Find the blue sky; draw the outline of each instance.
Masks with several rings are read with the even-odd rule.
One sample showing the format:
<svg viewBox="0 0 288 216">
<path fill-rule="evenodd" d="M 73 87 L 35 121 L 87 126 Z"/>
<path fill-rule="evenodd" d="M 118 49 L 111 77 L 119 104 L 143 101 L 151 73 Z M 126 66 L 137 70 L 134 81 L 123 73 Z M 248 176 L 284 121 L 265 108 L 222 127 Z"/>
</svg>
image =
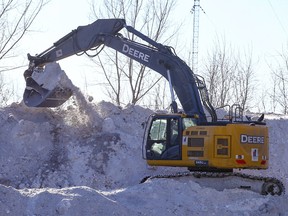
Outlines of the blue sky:
<svg viewBox="0 0 288 216">
<path fill-rule="evenodd" d="M 285 48 L 287 49 L 288 29 L 287 10 L 288 12 L 288 1 L 284 0 L 205 0 L 199 1 L 205 13 L 200 12 L 199 57 L 205 58 L 208 50 L 212 48 L 214 42 L 217 37 L 221 38 L 225 37 L 226 42 L 232 45 L 237 50 L 252 50 L 254 61 L 259 60 L 259 65 L 256 67 L 264 68 L 265 64 L 271 63 L 275 60 L 275 56 Z M 184 1 L 188 3 L 192 1 Z M 185 10 L 184 5 L 182 10 Z"/>
<path fill-rule="evenodd" d="M 217 37 L 223 38 L 236 49 L 243 50 L 252 50 L 253 56 L 255 62 L 255 69 L 259 77 L 263 76 L 268 77 L 270 72 L 267 64 L 274 64 L 276 57 L 283 48 L 287 48 L 288 30 L 288 21 L 287 17 L 288 5 L 288 0 L 200 0 L 200 5 L 206 13 L 200 12 L 199 53 L 199 69 L 207 55 L 207 51 L 212 48 Z M 27 52 L 33 55 L 37 53 L 41 52 L 51 46 L 54 42 L 80 25 L 85 25 L 94 21 L 89 18 L 90 12 L 89 1 L 69 0 L 52 0 L 43 10 L 37 19 L 33 26 L 34 32 L 27 35 L 21 48 L 21 61 L 25 61 Z M 174 12 L 173 23 L 179 20 L 184 22 L 181 38 L 187 44 L 192 43 L 193 20 L 193 16 L 190 11 L 194 4 L 194 0 L 178 0 Z M 91 68 L 86 66 L 87 60 L 85 57 L 72 57 L 60 62 L 61 66 L 72 80 L 74 76 L 76 84 L 81 88 L 86 85 L 83 80 L 92 75 Z M 12 77 L 16 77 L 13 81 L 18 83 L 19 89 L 23 85 L 22 81 L 17 81 L 17 77 L 22 77 L 22 70 L 17 70 Z M 179 55 L 183 58 L 184 53 L 182 48 L 175 47 Z M 101 98 L 96 99 L 101 100 Z"/>
</svg>

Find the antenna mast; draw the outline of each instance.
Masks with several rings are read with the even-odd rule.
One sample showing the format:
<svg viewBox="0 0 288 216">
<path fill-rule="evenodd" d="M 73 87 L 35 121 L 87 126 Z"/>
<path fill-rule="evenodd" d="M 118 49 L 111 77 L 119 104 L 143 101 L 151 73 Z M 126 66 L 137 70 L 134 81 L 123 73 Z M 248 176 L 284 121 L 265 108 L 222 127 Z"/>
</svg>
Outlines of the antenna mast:
<svg viewBox="0 0 288 216">
<path fill-rule="evenodd" d="M 192 70 L 196 75 L 198 71 L 198 50 L 199 32 L 199 18 L 200 8 L 203 10 L 200 5 L 200 0 L 194 0 L 194 5 L 191 11 L 194 15 L 193 20 L 193 35 L 192 60 Z"/>
</svg>

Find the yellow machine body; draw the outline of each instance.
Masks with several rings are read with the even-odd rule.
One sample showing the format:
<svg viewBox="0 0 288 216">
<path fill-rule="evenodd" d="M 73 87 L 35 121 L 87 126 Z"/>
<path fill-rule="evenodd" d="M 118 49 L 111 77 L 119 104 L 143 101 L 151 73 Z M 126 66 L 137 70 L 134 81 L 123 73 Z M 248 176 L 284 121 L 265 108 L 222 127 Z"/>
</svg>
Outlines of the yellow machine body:
<svg viewBox="0 0 288 216">
<path fill-rule="evenodd" d="M 216 124 L 199 125 L 195 125 L 195 119 L 186 117 L 182 115 L 172 114 L 174 115 L 157 115 L 153 116 L 146 128 L 146 132 L 144 140 L 144 146 L 145 152 L 143 152 L 148 164 L 152 166 L 172 166 L 187 167 L 191 170 L 205 170 L 209 171 L 218 170 L 233 170 L 234 168 L 247 169 L 267 169 L 269 161 L 269 144 L 268 129 L 266 125 L 259 125 L 251 123 L 239 122 L 224 122 Z M 175 139 L 175 133 L 177 135 L 176 142 Z M 175 123 L 177 128 L 178 132 L 175 129 Z M 187 127 L 186 122 L 190 122 Z"/>
</svg>

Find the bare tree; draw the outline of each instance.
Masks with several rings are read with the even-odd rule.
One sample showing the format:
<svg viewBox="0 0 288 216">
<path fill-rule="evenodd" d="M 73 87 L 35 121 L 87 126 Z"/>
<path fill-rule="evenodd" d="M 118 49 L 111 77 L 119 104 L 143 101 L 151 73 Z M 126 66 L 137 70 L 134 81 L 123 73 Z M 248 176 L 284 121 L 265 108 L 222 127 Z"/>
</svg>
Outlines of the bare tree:
<svg viewBox="0 0 288 216">
<path fill-rule="evenodd" d="M 208 85 L 209 96 L 210 101 L 214 107 L 221 107 L 227 105 L 229 101 L 231 101 L 232 92 L 228 90 L 230 90 L 232 86 L 233 82 L 232 81 L 237 67 L 237 63 L 232 55 L 233 51 L 230 46 L 228 48 L 224 39 L 222 43 L 218 40 L 213 49 L 208 55 L 207 61 L 205 65 L 205 69 L 204 76 Z"/>
<path fill-rule="evenodd" d="M 278 81 L 278 97 L 277 101 L 281 108 L 283 114 L 288 114 L 288 83 L 287 70 L 284 74 L 283 70 L 281 70 L 276 74 Z"/>
<path fill-rule="evenodd" d="M 4 78 L 1 73 L 0 78 L 0 91 L 1 89 L 0 98 L 0 106 L 4 106 L 8 105 L 8 103 L 11 99 L 11 97 L 12 99 L 14 95 L 15 97 L 15 92 L 14 85 L 11 83 L 5 82 Z"/>
<path fill-rule="evenodd" d="M 233 89 L 234 95 L 233 100 L 234 98 L 234 103 L 238 103 L 243 111 L 249 108 L 248 105 L 250 101 L 251 101 L 253 97 L 253 93 L 255 92 L 255 82 L 254 77 L 255 79 L 255 73 L 253 69 L 252 55 L 250 54 L 249 56 L 245 56 L 245 60 L 241 62 L 241 57 L 238 58 L 237 70 L 234 73 L 234 80 L 233 78 L 234 84 Z"/>
<path fill-rule="evenodd" d="M 149 69 L 135 61 L 124 56 L 116 51 L 108 50 L 104 49 L 97 59 L 92 59 L 102 70 L 108 85 L 108 95 L 117 105 L 128 104 L 126 103 L 136 104 L 163 78 L 153 72 Z M 94 18 L 124 18 L 128 24 L 146 35 L 156 41 L 160 41 L 164 43 L 168 42 L 175 36 L 176 32 L 170 32 L 169 36 L 165 35 L 170 24 L 169 20 L 169 16 L 175 4 L 175 0 L 165 0 L 161 1 L 153 0 L 103 0 L 103 6 L 101 8 L 97 7 L 98 3 L 93 4 Z M 133 41 L 139 41 L 136 35 L 126 32 L 123 35 Z"/>
<path fill-rule="evenodd" d="M 271 72 L 271 76 L 269 82 L 269 84 L 259 85 L 262 86 L 263 86 L 261 90 L 262 91 L 260 96 L 257 101 L 258 102 L 257 104 L 258 112 L 277 112 L 278 106 L 278 91 L 279 85 L 278 76 L 274 73 L 279 69 L 275 70 L 273 66 L 269 65 Z"/>
<path fill-rule="evenodd" d="M 21 65 L 13 65 L 8 65 L 8 60 L 10 60 L 17 56 L 14 51 L 17 47 L 24 36 L 29 30 L 32 24 L 42 8 L 48 1 L 42 0 L 37 1 L 29 0 L 1 0 L 0 9 L 0 86 L 1 92 L 0 99 L 0 103 L 5 105 L 10 97 L 14 94 L 12 87 L 6 88 L 7 84 L 5 82 L 2 72 L 7 71 L 21 67 Z"/>
<path fill-rule="evenodd" d="M 271 106 L 272 112 L 276 112 L 277 104 L 277 88 L 278 88 L 277 84 L 278 86 L 277 81 L 278 83 L 277 78 L 277 76 L 276 76 L 272 74 L 272 93 L 271 91 L 267 91 L 266 89 L 266 94 L 264 95 L 269 95 L 270 100 L 271 102 Z M 263 103 L 265 103 L 264 101 Z"/>
<path fill-rule="evenodd" d="M 204 76 L 208 85 L 210 101 L 214 107 L 224 107 L 222 106 L 237 104 L 243 110 L 247 109 L 252 98 L 255 90 L 255 73 L 253 68 L 252 53 L 251 51 L 249 55 L 244 55 L 244 58 L 239 55 L 240 54 L 236 55 L 237 52 L 228 45 L 224 39 L 221 41 L 218 39 L 213 50 L 208 53 L 208 59 L 205 65 L 205 69 Z"/>
<path fill-rule="evenodd" d="M 288 114 L 288 53 L 284 52 L 280 55 L 280 61 L 278 68 L 273 70 L 272 77 L 274 81 L 274 89 L 275 87 L 273 94 L 270 95 L 274 95 L 273 99 L 275 99 L 273 101 L 277 103 L 278 106 L 280 106 L 281 112 L 284 114 Z"/>
<path fill-rule="evenodd" d="M 165 79 L 160 80 L 155 86 L 149 93 L 147 96 L 147 99 L 148 103 L 144 105 L 150 109 L 157 110 L 164 110 L 168 109 L 171 103 L 171 100 L 167 96 L 167 92 L 169 92 L 169 88 L 168 83 Z"/>
<path fill-rule="evenodd" d="M 15 57 L 13 51 L 27 32 L 28 32 L 32 24 L 44 5 L 45 5 L 46 1 L 42 0 L 37 1 L 29 0 L 1 0 L 0 11 L 0 59 L 1 61 L 5 59 Z M 0 65 L 0 72 L 11 69 L 11 67 Z"/>
</svg>

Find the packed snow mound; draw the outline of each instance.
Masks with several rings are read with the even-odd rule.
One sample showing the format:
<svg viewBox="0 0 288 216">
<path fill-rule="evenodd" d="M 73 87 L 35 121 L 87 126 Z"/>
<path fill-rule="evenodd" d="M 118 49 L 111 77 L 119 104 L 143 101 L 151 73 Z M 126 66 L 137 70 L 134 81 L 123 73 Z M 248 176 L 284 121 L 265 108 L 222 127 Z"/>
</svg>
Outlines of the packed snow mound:
<svg viewBox="0 0 288 216">
<path fill-rule="evenodd" d="M 0 215 L 166 215 L 265 215 L 288 215 L 287 195 L 277 197 L 265 196 L 249 191 L 238 189 L 221 189 L 211 186 L 203 186 L 192 178 L 174 179 L 157 179 L 149 180 L 143 184 L 139 184 L 140 180 L 145 176 L 186 170 L 182 168 L 148 167 L 142 157 L 142 140 L 144 132 L 143 124 L 152 111 L 139 106 L 118 107 L 108 102 L 102 101 L 96 104 L 88 102 L 83 94 L 76 87 L 74 96 L 62 107 L 53 109 L 47 108 L 27 108 L 21 103 L 16 103 L 0 109 L 0 194 Z M 288 150 L 286 142 L 288 135 L 286 131 L 288 123 L 287 119 L 278 116 L 267 120 L 270 131 L 270 169 L 263 171 L 246 171 L 257 175 L 272 176 L 280 178 L 288 189 L 288 164 L 287 160 Z"/>
<path fill-rule="evenodd" d="M 140 181 L 139 176 L 127 179 L 126 173 L 132 173 L 143 172 L 146 168 L 145 162 L 142 160 L 141 149 L 143 129 L 142 124 L 152 111 L 136 106 L 130 106 L 124 109 L 119 108 L 108 102 L 101 102 L 96 105 L 86 103 L 82 101 L 81 104 L 75 101 L 75 105 L 70 105 L 65 109 L 57 109 L 41 108 L 33 109 L 24 107 L 22 104 L 14 104 L 1 110 L 1 121 L 2 123 L 1 132 L 7 136 L 1 136 L 1 159 L 0 163 L 2 170 L 0 178 L 0 183 L 17 188 L 34 188 L 53 187 L 60 188 L 74 186 L 86 186 L 94 188 L 106 188 L 125 187 Z"/>
</svg>

